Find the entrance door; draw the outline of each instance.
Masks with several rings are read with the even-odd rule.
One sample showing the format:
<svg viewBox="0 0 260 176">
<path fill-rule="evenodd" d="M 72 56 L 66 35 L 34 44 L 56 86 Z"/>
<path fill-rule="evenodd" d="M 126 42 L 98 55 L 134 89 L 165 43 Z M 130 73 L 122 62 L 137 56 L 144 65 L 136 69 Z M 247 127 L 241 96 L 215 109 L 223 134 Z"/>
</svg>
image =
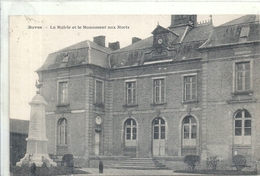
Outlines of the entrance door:
<svg viewBox="0 0 260 176">
<path fill-rule="evenodd" d="M 100 141 L 100 132 L 95 132 L 95 144 L 94 151 L 95 155 L 99 155 Z"/>
<path fill-rule="evenodd" d="M 197 139 L 197 124 L 196 119 L 192 116 L 187 116 L 183 119 L 182 126 L 182 155 L 184 156 L 190 154 L 195 154 L 197 153 L 196 149 Z"/>
<path fill-rule="evenodd" d="M 157 117 L 159 118 L 154 119 L 153 124 L 153 155 L 157 156 L 161 156 L 165 155 L 165 121 L 161 118 Z"/>
</svg>

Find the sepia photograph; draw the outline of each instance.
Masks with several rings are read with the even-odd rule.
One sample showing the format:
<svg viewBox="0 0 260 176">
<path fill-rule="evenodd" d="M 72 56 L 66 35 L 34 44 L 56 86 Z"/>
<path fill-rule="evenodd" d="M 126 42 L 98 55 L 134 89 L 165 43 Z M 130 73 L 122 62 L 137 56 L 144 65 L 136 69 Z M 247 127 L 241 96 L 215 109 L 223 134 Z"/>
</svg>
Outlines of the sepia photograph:
<svg viewBox="0 0 260 176">
<path fill-rule="evenodd" d="M 8 16 L 9 99 L 9 166 L 10 176 L 66 175 L 194 175 L 198 174 L 217 175 L 260 175 L 260 103 L 260 41 L 259 14 L 251 13 L 221 14 L 182 12 L 167 13 L 153 14 L 104 14 L 56 15 L 21 15 L 13 14 Z"/>
</svg>

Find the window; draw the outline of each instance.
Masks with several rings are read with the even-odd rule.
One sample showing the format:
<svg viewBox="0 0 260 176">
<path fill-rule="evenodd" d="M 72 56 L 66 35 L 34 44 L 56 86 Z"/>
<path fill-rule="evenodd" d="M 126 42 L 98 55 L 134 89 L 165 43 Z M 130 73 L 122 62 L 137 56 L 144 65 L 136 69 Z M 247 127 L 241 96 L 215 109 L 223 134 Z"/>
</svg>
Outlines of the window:
<svg viewBox="0 0 260 176">
<path fill-rule="evenodd" d="M 196 145 L 197 131 L 197 126 L 196 119 L 194 117 L 190 116 L 186 116 L 183 120 L 182 124 L 183 128 L 182 127 L 183 131 L 183 145 L 186 146 L 191 146 Z"/>
<path fill-rule="evenodd" d="M 137 130 L 136 121 L 133 119 L 128 119 L 127 121 L 126 119 L 125 126 L 125 145 L 128 146 L 135 146 L 136 144 L 137 134 Z"/>
<path fill-rule="evenodd" d="M 184 101 L 191 101 L 196 100 L 196 90 L 197 92 L 196 88 L 197 90 L 196 86 L 197 88 L 196 81 L 196 76 L 194 75 L 192 76 L 185 76 L 184 79 Z"/>
<path fill-rule="evenodd" d="M 64 82 L 59 82 L 59 103 L 62 104 L 68 103 L 68 82 L 66 81 L 62 81 Z"/>
<path fill-rule="evenodd" d="M 251 117 L 250 113 L 246 110 L 241 110 L 236 113 L 234 121 L 234 130 L 235 128 L 234 135 L 234 144 L 251 144 Z"/>
<path fill-rule="evenodd" d="M 103 81 L 97 80 L 96 79 L 96 83 L 95 98 L 95 103 L 101 105 L 99 104 L 103 104 L 103 99 L 104 95 L 102 94 L 104 94 L 103 87 Z"/>
<path fill-rule="evenodd" d="M 154 103 L 164 103 L 165 99 L 165 82 L 164 78 L 160 78 L 162 79 L 154 79 L 153 82 L 153 98 Z"/>
<path fill-rule="evenodd" d="M 242 62 L 240 63 L 236 63 L 235 69 L 236 71 L 236 79 L 235 77 L 236 85 L 236 91 L 245 91 L 250 90 L 250 62 Z"/>
<path fill-rule="evenodd" d="M 154 136 L 153 139 L 165 139 L 165 123 L 164 119 L 160 118 L 156 118 L 155 120 L 154 118 L 153 125 L 153 132 Z"/>
<path fill-rule="evenodd" d="M 134 105 L 138 104 L 136 102 L 136 81 L 131 81 L 133 82 L 126 82 L 126 105 Z"/>
<path fill-rule="evenodd" d="M 67 125 L 67 120 L 63 118 L 64 119 L 60 119 L 58 123 L 58 144 L 61 145 L 67 145 L 68 143 L 68 138 L 67 140 L 68 136 Z"/>
</svg>

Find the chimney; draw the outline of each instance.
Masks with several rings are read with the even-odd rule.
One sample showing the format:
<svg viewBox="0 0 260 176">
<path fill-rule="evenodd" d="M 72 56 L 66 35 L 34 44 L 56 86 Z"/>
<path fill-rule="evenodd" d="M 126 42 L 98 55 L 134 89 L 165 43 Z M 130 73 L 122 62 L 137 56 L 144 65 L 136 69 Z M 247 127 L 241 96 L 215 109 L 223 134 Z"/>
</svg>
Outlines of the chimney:
<svg viewBox="0 0 260 176">
<path fill-rule="evenodd" d="M 113 50 L 114 51 L 120 49 L 120 44 L 118 40 L 117 42 L 109 43 L 109 48 Z"/>
<path fill-rule="evenodd" d="M 187 24 L 191 25 L 195 25 L 197 22 L 197 15 L 171 15 L 171 24 L 169 28 L 176 27 L 176 26 L 189 25 Z"/>
<path fill-rule="evenodd" d="M 134 37 L 132 39 L 132 44 L 141 40 L 140 38 Z"/>
<path fill-rule="evenodd" d="M 93 41 L 101 46 L 105 47 L 105 36 L 100 35 L 100 36 L 93 37 Z"/>
</svg>

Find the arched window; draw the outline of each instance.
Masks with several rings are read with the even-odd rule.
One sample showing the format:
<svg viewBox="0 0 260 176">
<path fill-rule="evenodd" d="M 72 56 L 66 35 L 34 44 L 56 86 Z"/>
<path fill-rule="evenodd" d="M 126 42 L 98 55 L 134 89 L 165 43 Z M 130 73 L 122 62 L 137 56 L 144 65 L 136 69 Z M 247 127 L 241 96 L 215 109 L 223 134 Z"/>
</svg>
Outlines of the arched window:
<svg viewBox="0 0 260 176">
<path fill-rule="evenodd" d="M 67 120 L 64 118 L 63 118 L 59 120 L 58 123 L 58 144 L 61 145 L 67 145 L 68 143 L 68 135 L 67 124 Z"/>
<path fill-rule="evenodd" d="M 250 113 L 246 110 L 240 110 L 235 114 L 234 123 L 234 144 L 251 144 L 251 117 Z"/>
<path fill-rule="evenodd" d="M 155 118 L 157 119 L 154 119 L 153 123 L 154 139 L 165 139 L 165 123 L 164 119 L 160 118 Z"/>
<path fill-rule="evenodd" d="M 136 121 L 133 119 L 127 119 L 125 122 L 125 145 L 128 146 L 135 146 L 136 144 L 137 134 L 137 130 Z"/>
<path fill-rule="evenodd" d="M 192 116 L 187 116 L 183 119 L 182 123 L 182 127 L 183 131 L 182 129 L 183 146 L 192 146 L 196 145 L 197 131 L 197 124 L 196 119 Z"/>
</svg>

